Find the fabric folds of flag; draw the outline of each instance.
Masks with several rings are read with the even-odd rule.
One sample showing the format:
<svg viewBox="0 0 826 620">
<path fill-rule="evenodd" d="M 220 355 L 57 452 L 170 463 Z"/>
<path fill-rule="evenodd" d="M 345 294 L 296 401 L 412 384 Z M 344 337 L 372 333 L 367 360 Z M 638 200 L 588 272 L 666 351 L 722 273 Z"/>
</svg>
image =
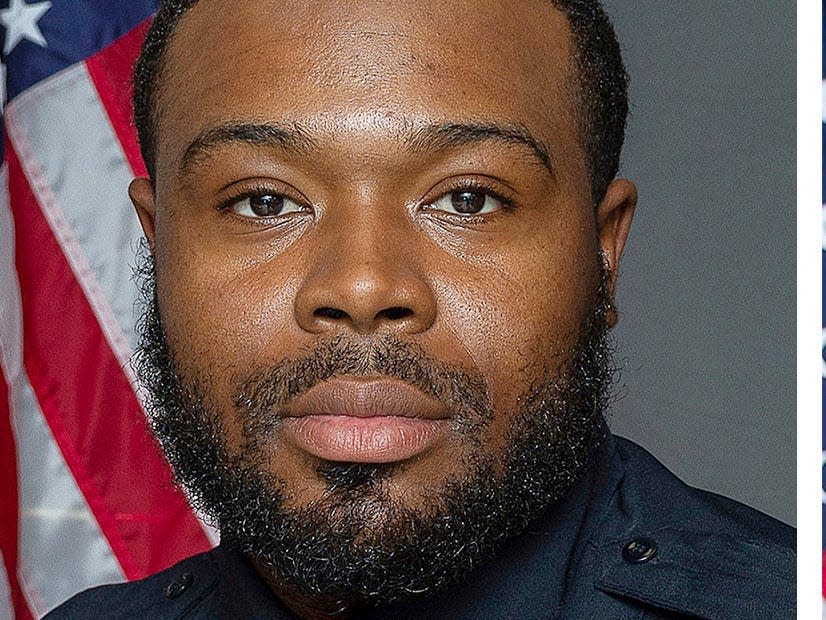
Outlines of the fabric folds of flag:
<svg viewBox="0 0 826 620">
<path fill-rule="evenodd" d="M 129 361 L 135 342 L 136 300 L 140 297 L 132 275 L 135 252 L 141 233 L 127 196 L 130 178 L 144 173 L 129 109 L 131 70 L 157 0 L 11 0 L 0 4 L 0 24 L 4 37 L 0 83 L 5 89 L 3 157 L 0 185 L 0 618 L 38 618 L 80 590 L 97 584 L 142 578 L 215 544 L 215 534 L 198 520 L 172 482 L 171 471 L 150 436 Z"/>
</svg>

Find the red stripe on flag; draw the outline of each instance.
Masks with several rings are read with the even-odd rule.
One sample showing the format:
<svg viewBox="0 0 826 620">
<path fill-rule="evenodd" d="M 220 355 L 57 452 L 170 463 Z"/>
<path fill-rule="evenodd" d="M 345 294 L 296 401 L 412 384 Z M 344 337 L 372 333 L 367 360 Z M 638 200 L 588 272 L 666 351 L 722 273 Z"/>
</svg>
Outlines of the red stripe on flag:
<svg viewBox="0 0 826 620">
<path fill-rule="evenodd" d="M 141 155 L 131 112 L 132 79 L 132 69 L 152 19 L 148 19 L 138 26 L 102 50 L 86 60 L 87 69 L 114 130 L 123 148 L 129 165 L 137 176 L 146 176 L 146 169 Z"/>
<path fill-rule="evenodd" d="M 45 418 L 69 468 L 128 579 L 136 579 L 161 570 L 183 558 L 212 547 L 180 491 L 172 485 L 170 469 L 148 431 L 145 416 L 128 381 L 104 337 L 91 308 L 33 195 L 12 145 L 7 146 L 11 206 L 16 228 L 16 264 L 20 281 L 24 327 L 24 365 Z"/>
<path fill-rule="evenodd" d="M 29 609 L 21 589 L 18 576 L 18 542 L 19 500 L 17 483 L 16 450 L 11 421 L 11 411 L 8 386 L 4 374 L 0 370 L 0 489 L 3 489 L 3 500 L 0 504 L 0 550 L 2 550 L 4 565 L 11 593 L 11 600 L 17 620 L 29 620 L 33 617 Z"/>
</svg>

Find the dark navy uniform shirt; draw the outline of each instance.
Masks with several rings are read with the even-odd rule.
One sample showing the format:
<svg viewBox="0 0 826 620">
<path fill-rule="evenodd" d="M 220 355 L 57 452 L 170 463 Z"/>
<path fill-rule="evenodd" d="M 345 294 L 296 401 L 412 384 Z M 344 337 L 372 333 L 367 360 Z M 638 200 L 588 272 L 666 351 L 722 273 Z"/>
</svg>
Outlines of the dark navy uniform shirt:
<svg viewBox="0 0 826 620">
<path fill-rule="evenodd" d="M 498 555 L 467 576 L 467 580 L 439 595 L 358 613 L 359 618 L 480 620 L 485 619 L 582 619 L 635 620 L 661 618 L 786 619 L 795 617 L 795 534 L 792 528 L 732 500 L 686 486 L 643 449 L 626 440 L 609 436 L 600 448 L 591 468 L 545 516 L 525 533 L 507 542 Z M 167 570 L 138 582 L 98 587 L 82 593 L 52 612 L 47 618 L 199 619 L 292 618 L 242 555 L 225 543 L 211 551 L 188 559 Z"/>
</svg>

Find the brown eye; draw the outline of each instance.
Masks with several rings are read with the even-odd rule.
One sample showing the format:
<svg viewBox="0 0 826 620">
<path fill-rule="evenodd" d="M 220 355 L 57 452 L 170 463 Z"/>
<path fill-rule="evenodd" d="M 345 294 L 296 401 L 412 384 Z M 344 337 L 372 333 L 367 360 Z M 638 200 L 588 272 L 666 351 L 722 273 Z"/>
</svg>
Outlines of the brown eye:
<svg viewBox="0 0 826 620">
<path fill-rule="evenodd" d="M 302 212 L 304 209 L 299 205 L 285 196 L 273 193 L 271 194 L 262 193 L 248 196 L 239 200 L 230 206 L 230 210 L 239 215 L 244 217 L 255 218 L 265 218 L 278 216 L 296 212 Z"/>
<path fill-rule="evenodd" d="M 432 208 L 454 214 L 467 215 L 477 215 L 490 213 L 503 207 L 503 202 L 483 191 L 472 189 L 452 191 L 442 196 L 428 206 Z"/>
</svg>

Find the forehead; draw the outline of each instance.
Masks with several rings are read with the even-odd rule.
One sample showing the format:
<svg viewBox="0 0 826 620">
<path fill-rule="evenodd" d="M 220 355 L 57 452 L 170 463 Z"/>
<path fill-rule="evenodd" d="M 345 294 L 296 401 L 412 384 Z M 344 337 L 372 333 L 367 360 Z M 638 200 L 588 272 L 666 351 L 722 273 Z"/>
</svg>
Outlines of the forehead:
<svg viewBox="0 0 826 620">
<path fill-rule="evenodd" d="M 208 126 L 232 119 L 297 122 L 331 135 L 362 134 L 385 129 L 405 129 L 434 120 L 451 122 L 469 119 L 520 124 L 558 150 L 570 149 L 577 140 L 572 45 L 566 18 L 546 0 L 524 0 L 512 4 L 486 0 L 471 2 L 323 1 L 317 2 L 200 0 L 182 19 L 167 51 L 162 89 L 157 99 L 159 114 L 158 138 L 163 154 L 180 154 L 188 140 Z"/>
</svg>

